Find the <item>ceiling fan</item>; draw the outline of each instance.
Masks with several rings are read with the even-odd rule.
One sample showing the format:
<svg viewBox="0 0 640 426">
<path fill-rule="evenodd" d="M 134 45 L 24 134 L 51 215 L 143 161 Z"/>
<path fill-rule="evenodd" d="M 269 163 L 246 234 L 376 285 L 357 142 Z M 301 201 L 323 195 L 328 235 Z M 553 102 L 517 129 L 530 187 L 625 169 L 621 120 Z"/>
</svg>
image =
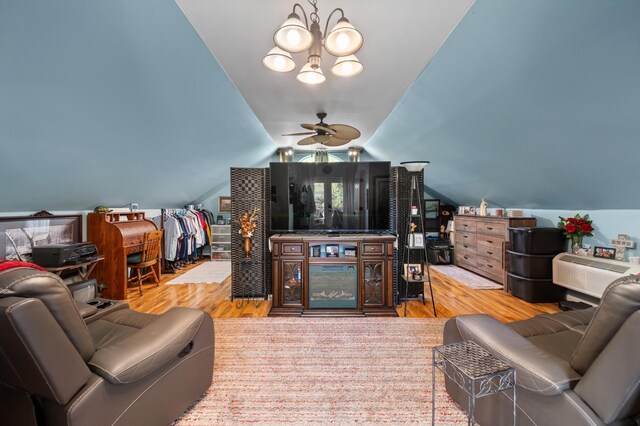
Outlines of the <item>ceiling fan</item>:
<svg viewBox="0 0 640 426">
<path fill-rule="evenodd" d="M 330 147 L 336 147 L 346 144 L 352 140 L 359 138 L 361 134 L 359 130 L 351 126 L 344 124 L 327 124 L 323 121 L 327 114 L 322 112 L 316 114 L 320 121 L 319 123 L 311 124 L 302 123 L 301 127 L 310 131 L 302 132 L 285 134 L 282 136 L 294 136 L 311 135 L 297 142 L 298 145 L 312 145 L 318 143 Z"/>
</svg>

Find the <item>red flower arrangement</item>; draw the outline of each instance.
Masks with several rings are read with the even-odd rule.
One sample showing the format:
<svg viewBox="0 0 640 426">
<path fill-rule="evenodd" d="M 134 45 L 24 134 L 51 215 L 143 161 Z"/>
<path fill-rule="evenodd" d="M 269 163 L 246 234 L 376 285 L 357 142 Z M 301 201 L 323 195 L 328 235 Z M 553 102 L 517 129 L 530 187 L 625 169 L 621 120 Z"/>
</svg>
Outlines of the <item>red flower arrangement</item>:
<svg viewBox="0 0 640 426">
<path fill-rule="evenodd" d="M 565 218 L 559 217 L 560 221 L 557 225 L 558 228 L 563 229 L 565 237 L 572 240 L 572 244 L 578 244 L 581 246 L 582 240 L 584 236 L 592 236 L 593 226 L 588 214 L 583 217 L 579 214 L 577 214 L 573 217 Z"/>
</svg>

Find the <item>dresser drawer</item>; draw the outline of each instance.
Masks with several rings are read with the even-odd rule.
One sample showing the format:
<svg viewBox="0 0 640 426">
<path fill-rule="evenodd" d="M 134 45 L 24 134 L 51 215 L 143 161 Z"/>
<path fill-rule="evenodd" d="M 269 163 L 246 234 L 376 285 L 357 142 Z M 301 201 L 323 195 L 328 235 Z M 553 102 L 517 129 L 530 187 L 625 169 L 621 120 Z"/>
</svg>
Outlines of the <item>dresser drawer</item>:
<svg viewBox="0 0 640 426">
<path fill-rule="evenodd" d="M 384 254 L 384 244 L 382 243 L 363 243 L 363 255 L 380 255 Z"/>
<path fill-rule="evenodd" d="M 502 265 L 502 261 L 499 259 L 483 257 L 476 257 L 476 264 L 477 268 L 483 271 L 496 276 L 499 277 L 503 274 Z"/>
<path fill-rule="evenodd" d="M 281 254 L 285 256 L 288 255 L 292 255 L 299 256 L 303 254 L 303 244 L 301 243 L 282 243 L 281 246 Z"/>
<path fill-rule="evenodd" d="M 455 226 L 455 232 L 469 232 L 476 233 L 476 220 L 459 217 L 454 218 Z"/>
<path fill-rule="evenodd" d="M 500 236 L 504 238 L 508 238 L 508 225 L 506 222 L 496 221 L 489 221 L 479 220 L 477 223 L 477 232 L 480 234 Z"/>
<path fill-rule="evenodd" d="M 456 244 L 466 244 L 471 246 L 475 246 L 477 240 L 477 236 L 475 233 L 463 232 L 456 232 Z"/>
<path fill-rule="evenodd" d="M 456 242 L 455 249 L 458 250 L 462 250 L 470 252 L 475 254 L 477 247 L 478 246 L 474 243 L 464 242 Z"/>
<path fill-rule="evenodd" d="M 476 247 L 476 252 L 478 257 L 483 257 L 493 259 L 500 262 L 500 266 L 501 268 L 503 256 L 502 248 L 496 248 L 488 246 L 478 245 Z"/>
<path fill-rule="evenodd" d="M 502 245 L 505 240 L 503 238 L 496 236 L 486 235 L 480 234 L 476 234 L 476 241 L 478 246 L 484 246 L 488 248 L 492 248 L 497 251 L 502 250 Z"/>
<path fill-rule="evenodd" d="M 476 258 L 475 254 L 465 251 L 459 250 L 455 250 L 455 262 L 457 266 L 463 267 L 467 268 L 472 269 L 476 267 Z"/>
</svg>

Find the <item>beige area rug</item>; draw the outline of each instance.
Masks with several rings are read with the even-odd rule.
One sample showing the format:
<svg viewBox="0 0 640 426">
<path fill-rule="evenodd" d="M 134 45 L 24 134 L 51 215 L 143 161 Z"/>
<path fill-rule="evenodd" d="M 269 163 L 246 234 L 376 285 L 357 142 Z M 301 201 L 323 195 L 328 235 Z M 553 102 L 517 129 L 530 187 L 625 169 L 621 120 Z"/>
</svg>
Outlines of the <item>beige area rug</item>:
<svg viewBox="0 0 640 426">
<path fill-rule="evenodd" d="M 215 319 L 215 361 L 213 383 L 203 398 L 177 421 L 177 425 L 394 425 L 431 425 L 431 347 L 441 344 L 444 319 L 387 318 L 238 318 L 233 319 Z M 447 397 L 441 372 L 436 373 L 436 425 L 466 425 L 466 415 Z"/>
<path fill-rule="evenodd" d="M 504 286 L 478 275 L 456 266 L 452 265 L 431 265 L 430 268 L 434 269 L 443 274 L 471 288 L 480 290 L 491 289 L 503 289 Z"/>
<path fill-rule="evenodd" d="M 231 273 L 231 261 L 205 261 L 205 262 L 170 281 L 166 284 L 182 284 L 205 283 L 222 283 Z"/>
</svg>

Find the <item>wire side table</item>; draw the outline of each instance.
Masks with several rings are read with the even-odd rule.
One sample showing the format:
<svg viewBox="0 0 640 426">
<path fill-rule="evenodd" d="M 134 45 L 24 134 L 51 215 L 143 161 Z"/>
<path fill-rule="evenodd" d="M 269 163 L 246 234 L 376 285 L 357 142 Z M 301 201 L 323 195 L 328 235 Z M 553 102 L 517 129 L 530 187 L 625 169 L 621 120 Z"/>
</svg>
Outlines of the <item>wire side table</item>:
<svg viewBox="0 0 640 426">
<path fill-rule="evenodd" d="M 447 377 L 458 385 L 468 396 L 468 425 L 473 425 L 475 421 L 475 405 L 478 398 L 491 395 L 511 389 L 513 405 L 513 424 L 516 425 L 516 369 L 493 355 L 472 341 L 466 341 L 432 348 L 432 425 L 435 425 L 435 372 L 437 368 Z"/>
</svg>

